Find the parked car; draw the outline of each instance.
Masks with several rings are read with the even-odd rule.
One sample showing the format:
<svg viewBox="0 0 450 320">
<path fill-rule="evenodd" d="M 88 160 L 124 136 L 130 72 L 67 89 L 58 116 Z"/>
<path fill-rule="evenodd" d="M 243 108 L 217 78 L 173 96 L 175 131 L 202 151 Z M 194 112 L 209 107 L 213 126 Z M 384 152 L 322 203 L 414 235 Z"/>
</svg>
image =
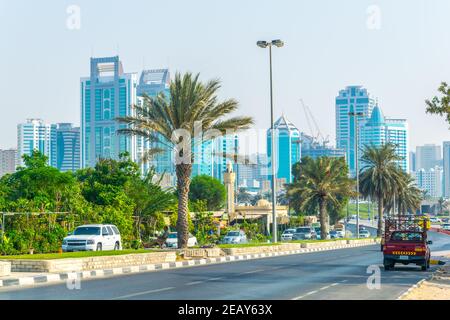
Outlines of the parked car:
<svg viewBox="0 0 450 320">
<path fill-rule="evenodd" d="M 240 230 L 236 230 L 234 231 L 229 231 L 225 236 L 222 241 L 222 243 L 226 244 L 230 244 L 247 243 L 247 237 L 244 231 Z"/>
<path fill-rule="evenodd" d="M 430 217 L 430 219 L 429 219 L 431 223 L 440 223 L 442 222 L 440 218 L 434 217 Z"/>
<path fill-rule="evenodd" d="M 315 230 L 316 238 L 317 240 L 321 240 L 321 228 L 319 227 L 315 227 L 314 230 Z"/>
<path fill-rule="evenodd" d="M 296 229 L 287 229 L 285 230 L 284 230 L 281 236 L 281 241 L 288 241 L 292 240 L 293 234 L 295 233 Z"/>
<path fill-rule="evenodd" d="M 336 230 L 331 230 L 329 234 L 331 239 L 335 239 L 338 238 L 338 235 Z"/>
<path fill-rule="evenodd" d="M 119 230 L 115 225 L 105 224 L 91 224 L 87 225 L 82 225 L 78 227 L 71 233 L 63 239 L 62 248 L 62 252 L 83 251 L 91 251 L 114 250 L 121 250 L 122 248 L 121 236 Z"/>
<path fill-rule="evenodd" d="M 167 239 L 165 243 L 167 247 L 172 248 L 177 248 L 178 246 L 178 237 L 177 232 L 170 232 Z M 189 234 L 188 243 L 188 247 L 192 247 L 198 245 L 197 238 L 190 233 Z"/>
<path fill-rule="evenodd" d="M 365 229 L 364 230 L 360 230 L 359 235 L 360 238 L 370 238 L 371 235 L 369 231 Z"/>
<path fill-rule="evenodd" d="M 445 223 L 441 225 L 441 228 L 444 230 L 450 231 L 450 224 L 449 223 Z"/>
<path fill-rule="evenodd" d="M 292 240 L 303 240 L 308 239 L 306 240 L 312 239 L 316 239 L 316 233 L 314 229 L 314 228 L 308 226 L 306 227 L 302 227 L 296 228 L 296 230 L 294 234 L 293 235 Z"/>
</svg>

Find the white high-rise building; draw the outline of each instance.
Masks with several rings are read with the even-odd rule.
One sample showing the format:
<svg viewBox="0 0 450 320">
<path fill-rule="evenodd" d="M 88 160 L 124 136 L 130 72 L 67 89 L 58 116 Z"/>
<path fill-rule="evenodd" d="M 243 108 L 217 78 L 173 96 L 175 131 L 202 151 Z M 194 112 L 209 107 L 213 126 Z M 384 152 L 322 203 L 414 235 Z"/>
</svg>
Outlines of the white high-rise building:
<svg viewBox="0 0 450 320">
<path fill-rule="evenodd" d="M 435 167 L 436 165 L 440 165 L 440 161 L 442 160 L 441 150 L 441 146 L 432 144 L 426 144 L 423 146 L 416 146 L 416 162 L 415 164 L 416 170 L 423 169 L 428 170 Z"/>
<path fill-rule="evenodd" d="M 430 169 L 426 170 L 422 168 L 413 173 L 417 185 L 421 190 L 426 191 L 427 195 L 433 198 L 439 198 L 443 196 L 443 188 L 442 190 L 443 182 L 443 172 L 442 167 L 436 166 Z"/>
<path fill-rule="evenodd" d="M 56 125 L 52 124 L 46 124 L 42 119 L 28 119 L 26 123 L 18 124 L 17 128 L 18 132 L 17 139 L 18 137 L 17 164 L 22 167 L 24 164 L 22 157 L 24 155 L 31 155 L 35 149 L 48 157 L 48 164 L 52 166 L 56 167 L 57 158 L 56 147 Z"/>
<path fill-rule="evenodd" d="M 0 177 L 1 177 L 6 174 L 13 173 L 15 172 L 16 166 L 17 150 L 15 149 L 10 149 L 6 150 L 0 150 Z"/>
</svg>

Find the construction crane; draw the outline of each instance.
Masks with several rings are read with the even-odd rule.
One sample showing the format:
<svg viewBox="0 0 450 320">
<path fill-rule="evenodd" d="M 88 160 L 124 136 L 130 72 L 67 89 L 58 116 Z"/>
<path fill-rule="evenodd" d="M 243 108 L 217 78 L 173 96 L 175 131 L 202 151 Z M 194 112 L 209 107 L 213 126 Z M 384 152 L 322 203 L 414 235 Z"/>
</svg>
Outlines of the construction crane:
<svg viewBox="0 0 450 320">
<path fill-rule="evenodd" d="M 303 99 L 300 99 L 300 102 L 304 111 L 306 120 L 313 139 L 313 143 L 319 143 L 323 144 L 323 146 L 327 145 L 329 142 L 329 136 L 325 137 L 323 135 L 319 128 L 314 116 L 311 111 L 309 107 L 304 103 Z M 314 131 L 311 122 L 315 125 L 316 134 L 314 134 Z"/>
</svg>

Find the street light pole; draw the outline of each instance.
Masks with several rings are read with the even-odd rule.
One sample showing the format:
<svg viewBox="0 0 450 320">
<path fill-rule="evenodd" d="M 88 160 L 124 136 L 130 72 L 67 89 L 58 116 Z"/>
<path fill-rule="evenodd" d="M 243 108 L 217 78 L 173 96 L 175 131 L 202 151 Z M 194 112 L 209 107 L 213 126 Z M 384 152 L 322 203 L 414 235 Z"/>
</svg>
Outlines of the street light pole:
<svg viewBox="0 0 450 320">
<path fill-rule="evenodd" d="M 269 55 L 270 89 L 270 103 L 271 125 L 271 169 L 272 179 L 271 183 L 272 191 L 272 229 L 272 239 L 273 243 L 277 243 L 277 225 L 276 202 L 276 181 L 275 158 L 275 140 L 274 123 L 273 100 L 273 90 L 272 67 L 272 46 L 282 47 L 284 45 L 283 41 L 279 40 L 272 40 L 271 42 L 263 41 L 258 41 L 257 45 L 262 48 L 269 48 Z"/>
<path fill-rule="evenodd" d="M 359 138 L 358 125 L 358 117 L 365 115 L 361 112 L 349 112 L 349 116 L 354 116 L 355 136 L 354 154 L 355 160 L 355 165 L 356 187 L 356 193 L 357 191 L 356 200 L 356 238 L 359 238 L 359 184 L 359 172 L 358 163 L 359 165 L 358 158 L 358 142 Z"/>
</svg>

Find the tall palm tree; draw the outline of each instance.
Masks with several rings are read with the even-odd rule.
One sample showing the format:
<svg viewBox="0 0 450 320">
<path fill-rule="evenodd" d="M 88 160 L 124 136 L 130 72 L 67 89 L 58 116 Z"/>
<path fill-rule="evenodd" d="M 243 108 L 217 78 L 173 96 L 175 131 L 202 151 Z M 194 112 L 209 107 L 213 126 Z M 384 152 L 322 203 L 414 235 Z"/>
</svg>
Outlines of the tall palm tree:
<svg viewBox="0 0 450 320">
<path fill-rule="evenodd" d="M 340 198 L 354 195 L 354 181 L 348 177 L 348 168 L 343 158 L 320 157 L 314 160 L 311 159 L 300 165 L 300 175 L 298 179 L 288 187 L 288 192 L 292 199 L 294 197 L 300 201 L 302 209 L 317 205 L 319 208 L 319 218 L 321 225 L 321 238 L 326 239 L 329 232 L 329 217 L 327 207 L 331 205 L 339 206 Z"/>
<path fill-rule="evenodd" d="M 397 163 L 402 158 L 395 153 L 395 145 L 391 143 L 387 143 L 380 146 L 368 145 L 364 146 L 361 159 L 362 167 L 359 174 L 360 186 L 360 193 L 366 198 L 377 199 L 378 205 L 378 226 L 377 235 L 381 237 L 382 227 L 382 221 L 384 205 L 390 197 L 395 191 L 395 187 L 399 180 L 399 167 Z"/>
<path fill-rule="evenodd" d="M 220 87 L 220 81 L 216 79 L 203 83 L 199 79 L 199 74 L 186 73 L 182 75 L 177 72 L 174 79 L 170 84 L 170 97 L 165 97 L 162 93 L 154 98 L 144 96 L 142 105 L 136 105 L 132 106 L 133 111 L 132 115 L 118 118 L 118 121 L 127 125 L 127 129 L 121 129 L 118 133 L 127 135 L 138 136 L 153 142 L 159 142 L 175 150 L 177 160 L 175 164 L 176 169 L 178 198 L 178 216 L 176 226 L 178 234 L 178 248 L 187 248 L 188 232 L 188 196 L 190 185 L 190 178 L 192 171 L 194 148 L 195 144 L 213 137 L 198 137 L 198 128 L 205 132 L 212 129 L 225 135 L 226 131 L 248 129 L 253 123 L 253 119 L 249 117 L 238 116 L 226 119 L 221 119 L 238 109 L 237 100 L 229 99 L 222 102 L 218 102 L 217 93 Z M 144 161 L 162 150 L 154 148 L 150 150 L 144 157 Z"/>
<path fill-rule="evenodd" d="M 420 208 L 421 202 L 423 199 L 421 190 L 417 186 L 414 178 L 409 174 L 403 171 L 402 170 L 400 177 L 403 183 L 398 185 L 404 187 L 398 190 L 397 189 L 398 198 L 397 202 L 398 206 L 398 210 L 399 214 L 405 215 L 409 211 L 414 213 Z"/>
</svg>

